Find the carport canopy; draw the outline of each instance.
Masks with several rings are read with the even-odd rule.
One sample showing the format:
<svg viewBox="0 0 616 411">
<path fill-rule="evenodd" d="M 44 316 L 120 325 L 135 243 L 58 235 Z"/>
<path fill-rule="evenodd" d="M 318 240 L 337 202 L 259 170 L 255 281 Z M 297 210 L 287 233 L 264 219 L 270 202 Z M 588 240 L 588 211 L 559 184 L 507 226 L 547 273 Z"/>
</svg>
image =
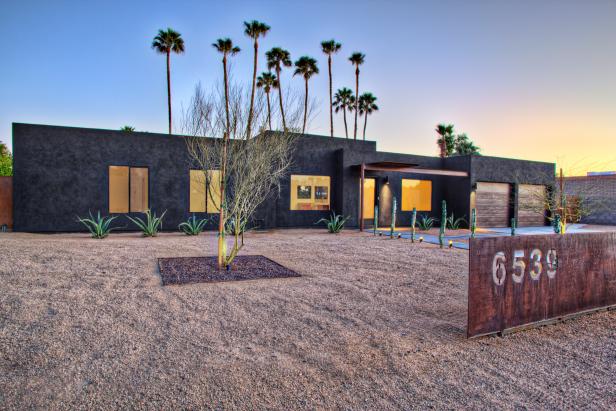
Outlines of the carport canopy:
<svg viewBox="0 0 616 411">
<path fill-rule="evenodd" d="M 353 167 L 360 167 L 360 199 L 359 222 L 360 231 L 363 231 L 364 227 L 363 217 L 364 207 L 364 185 L 365 171 L 377 171 L 409 173 L 446 176 L 459 177 L 468 177 L 468 172 L 464 171 L 441 169 L 422 168 L 418 164 L 386 161 L 380 161 L 382 162 L 364 163 L 358 164 Z"/>
</svg>

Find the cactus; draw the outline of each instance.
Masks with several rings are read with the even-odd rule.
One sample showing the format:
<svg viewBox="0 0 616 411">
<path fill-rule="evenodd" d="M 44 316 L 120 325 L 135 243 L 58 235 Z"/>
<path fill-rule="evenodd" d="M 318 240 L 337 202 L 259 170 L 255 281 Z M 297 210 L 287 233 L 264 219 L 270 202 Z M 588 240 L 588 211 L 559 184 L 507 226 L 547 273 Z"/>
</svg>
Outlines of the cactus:
<svg viewBox="0 0 616 411">
<path fill-rule="evenodd" d="M 511 218 L 511 236 L 515 236 L 516 234 L 517 223 L 516 222 L 516 218 Z"/>
<path fill-rule="evenodd" d="M 374 221 L 373 232 L 376 237 L 378 226 L 378 220 L 379 210 L 378 205 L 375 205 L 374 212 Z"/>
<path fill-rule="evenodd" d="M 395 197 L 393 199 L 392 205 L 391 222 L 390 233 L 390 237 L 393 238 L 395 229 L 396 219 L 397 201 Z"/>
<path fill-rule="evenodd" d="M 476 210 L 474 207 L 471 211 L 471 221 L 470 226 L 471 234 L 471 238 L 475 238 L 476 224 Z"/>
<path fill-rule="evenodd" d="M 556 214 L 555 219 L 554 217 L 553 224 L 554 232 L 557 234 L 561 234 L 561 218 L 560 214 Z"/>
<path fill-rule="evenodd" d="M 414 244 L 415 240 L 415 239 L 416 227 L 415 229 L 416 224 L 417 212 L 416 208 L 414 207 L 412 211 L 411 228 L 411 240 Z"/>
<path fill-rule="evenodd" d="M 444 199 L 442 202 L 442 209 L 441 224 L 439 234 L 439 242 L 440 248 L 443 248 L 443 244 L 445 232 L 445 229 L 447 221 L 447 211 L 446 202 Z"/>
</svg>

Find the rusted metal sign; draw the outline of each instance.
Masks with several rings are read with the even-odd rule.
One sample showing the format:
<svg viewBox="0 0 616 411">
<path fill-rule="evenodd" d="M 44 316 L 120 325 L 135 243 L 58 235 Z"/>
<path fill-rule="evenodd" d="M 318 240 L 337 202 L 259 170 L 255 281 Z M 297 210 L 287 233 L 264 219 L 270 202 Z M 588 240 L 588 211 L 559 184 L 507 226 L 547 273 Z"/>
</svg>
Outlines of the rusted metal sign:
<svg viewBox="0 0 616 411">
<path fill-rule="evenodd" d="M 469 257 L 468 314 L 467 337 L 503 332 L 531 324 L 556 320 L 586 311 L 607 308 L 616 305 L 616 233 L 590 233 L 582 234 L 500 237 L 471 239 Z"/>
<path fill-rule="evenodd" d="M 5 224 L 8 228 L 12 228 L 13 222 L 13 200 L 12 177 L 0 176 L 0 230 Z"/>
</svg>

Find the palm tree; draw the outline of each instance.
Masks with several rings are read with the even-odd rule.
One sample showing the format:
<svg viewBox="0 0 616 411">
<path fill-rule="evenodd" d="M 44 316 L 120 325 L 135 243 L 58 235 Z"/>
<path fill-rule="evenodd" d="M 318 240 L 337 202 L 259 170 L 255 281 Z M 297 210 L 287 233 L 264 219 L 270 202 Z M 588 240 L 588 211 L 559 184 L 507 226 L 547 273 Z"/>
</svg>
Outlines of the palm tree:
<svg viewBox="0 0 616 411">
<path fill-rule="evenodd" d="M 367 119 L 368 115 L 374 112 L 379 110 L 378 106 L 375 103 L 377 99 L 372 93 L 367 92 L 362 94 L 359 99 L 359 106 L 360 114 L 365 116 L 364 122 L 363 135 L 363 141 L 366 137 L 366 131 Z"/>
<path fill-rule="evenodd" d="M 218 244 L 218 264 L 221 269 L 224 264 L 224 228 L 225 224 L 224 215 L 225 189 L 226 175 L 227 147 L 229 139 L 230 128 L 229 101 L 229 91 L 227 67 L 227 59 L 230 54 L 232 56 L 240 52 L 240 48 L 233 45 L 232 39 L 227 38 L 221 38 L 211 45 L 224 56 L 222 60 L 224 75 L 225 98 L 226 128 L 223 137 L 223 149 L 221 162 L 220 181 L 219 227 Z"/>
<path fill-rule="evenodd" d="M 333 114 L 333 103 L 332 96 L 333 92 L 332 85 L 332 55 L 338 52 L 341 48 L 341 44 L 332 39 L 333 40 L 325 41 L 321 42 L 322 52 L 328 56 L 328 63 L 329 85 L 329 96 L 330 102 L 329 106 L 330 116 L 330 129 L 331 137 L 335 136 L 334 135 Z"/>
<path fill-rule="evenodd" d="M 347 88 L 342 88 L 337 91 L 334 97 L 333 105 L 337 114 L 341 109 L 343 112 L 343 116 L 345 128 L 345 133 L 347 139 L 348 137 L 348 130 L 346 116 L 346 110 L 353 111 L 355 104 L 355 98 L 351 89 Z"/>
<path fill-rule="evenodd" d="M 283 128 L 286 132 L 286 124 L 283 105 L 282 92 L 282 88 L 280 82 L 280 73 L 283 66 L 290 67 L 292 64 L 290 57 L 290 53 L 288 51 L 278 47 L 274 47 L 266 53 L 268 64 L 267 63 L 268 69 L 275 69 L 278 82 L 279 99 Z"/>
<path fill-rule="evenodd" d="M 474 144 L 474 142 L 468 137 L 466 133 L 463 133 L 456 136 L 454 146 L 455 144 L 455 154 L 460 155 L 470 155 L 468 154 L 476 155 L 480 155 L 480 148 Z"/>
<path fill-rule="evenodd" d="M 253 72 L 252 81 L 251 98 L 248 118 L 247 123 L 246 138 L 250 139 L 251 128 L 253 116 L 255 90 L 258 61 L 258 48 L 259 46 L 258 41 L 259 37 L 264 37 L 270 29 L 269 25 L 258 21 L 254 20 L 250 22 L 244 22 L 245 29 L 244 32 L 247 36 L 253 39 L 254 43 L 254 53 Z"/>
<path fill-rule="evenodd" d="M 319 73 L 319 70 L 317 66 L 317 62 L 314 58 L 307 56 L 303 56 L 295 62 L 296 71 L 295 69 L 294 75 L 300 75 L 304 78 L 305 82 L 305 90 L 304 113 L 302 133 L 305 133 L 307 118 L 308 92 L 308 80 L 314 75 Z"/>
<path fill-rule="evenodd" d="M 360 74 L 359 66 L 364 63 L 365 57 L 364 53 L 355 52 L 349 57 L 349 61 L 356 67 L 355 73 L 356 77 L 356 85 L 355 96 L 359 96 L 359 72 Z M 355 140 L 357 136 L 357 124 L 359 107 L 358 106 L 359 101 L 357 98 L 355 101 L 355 115 L 354 136 Z"/>
<path fill-rule="evenodd" d="M 167 89 L 168 95 L 168 122 L 169 134 L 172 134 L 172 120 L 171 97 L 170 70 L 170 56 L 171 52 L 178 54 L 185 52 L 184 41 L 179 33 L 170 28 L 165 31 L 159 30 L 152 43 L 152 48 L 156 50 L 159 53 L 166 54 Z"/>
<path fill-rule="evenodd" d="M 440 151 L 440 157 L 444 158 L 452 154 L 454 150 L 455 137 L 454 136 L 454 125 L 441 123 L 442 124 L 438 124 L 435 130 L 440 137 L 437 141 Z"/>
<path fill-rule="evenodd" d="M 272 130 L 271 119 L 270 93 L 272 88 L 278 88 L 278 81 L 274 73 L 268 72 L 263 72 L 257 79 L 256 87 L 263 89 L 266 94 L 268 115 L 268 119 L 269 129 Z"/>
</svg>

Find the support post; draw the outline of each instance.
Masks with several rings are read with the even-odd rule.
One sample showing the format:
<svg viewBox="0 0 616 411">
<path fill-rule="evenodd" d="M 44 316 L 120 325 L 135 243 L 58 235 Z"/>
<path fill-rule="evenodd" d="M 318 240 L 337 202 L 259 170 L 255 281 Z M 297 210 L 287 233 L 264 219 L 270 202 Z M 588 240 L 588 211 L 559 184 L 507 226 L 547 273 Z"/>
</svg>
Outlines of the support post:
<svg viewBox="0 0 616 411">
<path fill-rule="evenodd" d="M 360 232 L 363 232 L 364 228 L 363 213 L 364 215 L 364 185 L 365 167 L 365 163 L 362 162 L 361 166 L 360 175 L 360 196 L 359 219 L 359 226 Z"/>
</svg>

